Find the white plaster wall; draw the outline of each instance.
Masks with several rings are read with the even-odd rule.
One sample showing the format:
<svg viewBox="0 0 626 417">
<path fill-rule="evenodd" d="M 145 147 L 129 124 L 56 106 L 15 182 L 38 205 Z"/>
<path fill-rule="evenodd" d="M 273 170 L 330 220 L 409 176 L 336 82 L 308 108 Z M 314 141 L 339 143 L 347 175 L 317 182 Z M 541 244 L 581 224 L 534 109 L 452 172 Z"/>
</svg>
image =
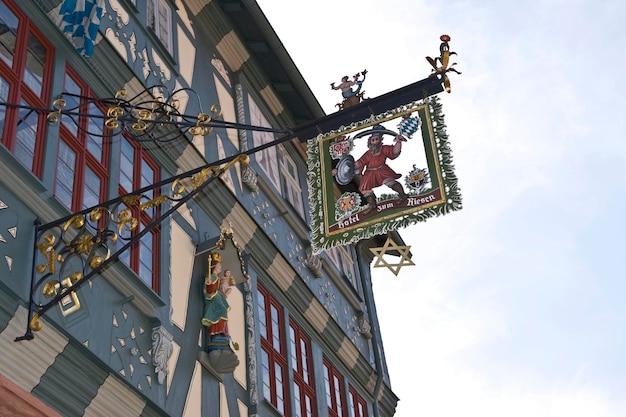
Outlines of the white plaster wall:
<svg viewBox="0 0 626 417">
<path fill-rule="evenodd" d="M 201 396 L 202 380 L 202 367 L 196 360 L 192 379 L 190 385 L 182 417 L 201 417 L 202 395 Z"/>
<path fill-rule="evenodd" d="M 236 353 L 240 363 L 234 371 L 233 374 L 236 380 L 245 388 L 247 387 L 246 380 L 246 358 L 245 354 L 246 350 L 245 341 L 245 326 L 244 303 L 244 299 L 243 295 L 237 287 L 231 287 L 232 290 L 228 297 L 228 301 L 231 308 L 229 315 L 229 332 L 233 341 L 239 344 L 239 349 Z"/>
<path fill-rule="evenodd" d="M 184 331 L 186 323 L 186 316 L 192 273 L 195 250 L 195 246 L 190 238 L 176 222 L 172 222 L 171 239 L 171 246 L 172 250 L 170 264 L 171 271 L 172 323 Z"/>
</svg>

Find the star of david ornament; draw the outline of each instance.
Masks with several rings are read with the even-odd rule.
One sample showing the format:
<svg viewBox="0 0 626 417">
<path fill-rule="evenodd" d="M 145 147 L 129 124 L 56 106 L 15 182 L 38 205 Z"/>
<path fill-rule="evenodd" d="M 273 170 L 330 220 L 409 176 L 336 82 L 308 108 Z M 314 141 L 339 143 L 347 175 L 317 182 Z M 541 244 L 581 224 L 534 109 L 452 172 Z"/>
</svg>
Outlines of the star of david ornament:
<svg viewBox="0 0 626 417">
<path fill-rule="evenodd" d="M 411 246 L 399 246 L 388 237 L 385 243 L 381 248 L 371 248 L 370 251 L 376 256 L 376 260 L 373 266 L 375 268 L 387 267 L 392 273 L 397 276 L 402 266 L 410 266 L 415 264 L 410 258 L 410 250 Z M 401 256 L 397 263 L 389 263 L 384 259 L 384 255 L 388 254 L 392 251 L 396 251 Z"/>
</svg>

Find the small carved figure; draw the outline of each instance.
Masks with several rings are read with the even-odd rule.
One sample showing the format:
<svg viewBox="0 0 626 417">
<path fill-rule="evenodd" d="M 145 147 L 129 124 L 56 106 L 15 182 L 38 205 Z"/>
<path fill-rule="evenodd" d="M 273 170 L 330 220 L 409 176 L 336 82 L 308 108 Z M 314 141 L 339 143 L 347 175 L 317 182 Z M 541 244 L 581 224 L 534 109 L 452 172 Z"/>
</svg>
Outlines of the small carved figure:
<svg viewBox="0 0 626 417">
<path fill-rule="evenodd" d="M 226 296 L 228 296 L 232 290 L 231 286 L 235 285 L 235 281 L 230 269 L 225 269 L 223 275 L 220 279 L 220 291 Z"/>
<path fill-rule="evenodd" d="M 456 62 L 451 64 L 448 66 L 450 55 L 456 55 L 456 52 L 450 51 L 449 47 L 450 35 L 444 34 L 439 37 L 442 42 L 440 45 L 440 56 L 433 58 L 427 56 L 426 58 L 433 68 L 430 77 L 439 75 L 441 76 L 446 91 L 450 94 L 451 90 L 450 81 L 447 75 L 448 72 L 454 72 L 458 74 L 462 73 L 451 67 L 456 66 Z M 440 66 L 436 65 L 438 60 L 441 65 Z"/>
<path fill-rule="evenodd" d="M 368 70 L 364 70 L 360 73 L 355 74 L 351 81 L 347 75 L 342 77 L 341 82 L 336 86 L 334 82 L 330 84 L 332 90 L 341 90 L 344 101 L 337 105 L 342 109 L 357 104 L 361 101 L 363 93 L 360 92 Z M 360 75 L 364 78 L 359 79 Z M 357 88 L 352 89 L 353 85 Z"/>
</svg>

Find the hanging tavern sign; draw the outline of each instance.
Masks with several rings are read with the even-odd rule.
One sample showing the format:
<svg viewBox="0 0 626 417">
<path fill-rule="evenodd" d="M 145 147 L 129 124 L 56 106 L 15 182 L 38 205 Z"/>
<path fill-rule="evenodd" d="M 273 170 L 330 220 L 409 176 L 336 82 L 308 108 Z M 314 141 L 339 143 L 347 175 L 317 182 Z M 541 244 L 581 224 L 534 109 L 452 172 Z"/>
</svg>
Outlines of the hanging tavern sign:
<svg viewBox="0 0 626 417">
<path fill-rule="evenodd" d="M 311 239 L 314 252 L 359 241 L 460 209 L 462 206 L 440 102 L 436 96 L 394 108 L 320 135 L 308 141 L 308 176 L 312 229 Z"/>
<path fill-rule="evenodd" d="M 118 91 L 114 98 L 97 100 L 108 107 L 104 124 L 111 130 L 124 129 L 134 140 L 168 142 L 186 134 L 207 136 L 214 127 L 279 133 L 284 135 L 276 140 L 200 167 L 43 225 L 36 220 L 27 331 L 15 341 L 32 340 L 42 325 L 39 319 L 52 307 L 58 304 L 63 315 L 69 315 L 81 308 L 77 290 L 113 262 L 127 249 L 237 162 L 248 166 L 250 154 L 295 138 L 308 142 L 309 166 L 308 173 L 312 231 L 311 240 L 314 253 L 381 234 L 461 208 L 461 198 L 454 172 L 440 103 L 434 95 L 445 90 L 450 93 L 449 72 L 457 72 L 450 63 L 449 35 L 441 35 L 440 57 L 427 59 L 433 67 L 431 75 L 427 78 L 372 99 L 363 99 L 361 88 L 367 71 L 344 77 L 339 85 L 331 84 L 331 88 L 341 90 L 344 98 L 339 111 L 289 130 L 246 125 L 217 120 L 221 115 L 218 106 L 211 106 L 212 115 L 202 112 L 195 116 L 180 113 L 177 95 L 182 89 L 171 93 L 163 86 L 150 87 L 129 100 L 124 90 Z M 102 114 L 82 114 L 78 108 L 67 108 L 63 95 L 54 101 L 52 109 L 36 108 L 16 103 L 0 102 L 0 106 L 21 108 L 47 113 L 48 122 L 54 124 L 63 116 L 77 123 L 75 117 L 81 114 L 90 118 L 103 118 Z M 173 204 L 137 234 L 130 233 L 138 226 L 133 210 L 156 210 L 170 200 Z M 153 199 L 150 195 L 165 185 L 171 185 L 171 195 L 162 194 Z M 117 241 L 123 244 L 113 252 L 108 245 Z M 386 266 L 399 268 L 411 261 L 404 255 L 402 264 Z M 388 248 L 386 244 L 378 253 L 379 261 Z M 99 133 L 103 138 L 113 133 Z"/>
</svg>

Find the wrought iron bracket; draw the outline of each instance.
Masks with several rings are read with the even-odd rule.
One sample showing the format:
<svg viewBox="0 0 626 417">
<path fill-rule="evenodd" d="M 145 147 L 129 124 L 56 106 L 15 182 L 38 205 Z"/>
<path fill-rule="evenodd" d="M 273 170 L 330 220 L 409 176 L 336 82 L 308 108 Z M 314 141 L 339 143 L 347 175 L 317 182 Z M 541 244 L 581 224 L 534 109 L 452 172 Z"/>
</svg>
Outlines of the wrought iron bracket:
<svg viewBox="0 0 626 417">
<path fill-rule="evenodd" d="M 216 127 L 228 129 L 274 132 L 283 136 L 278 139 L 215 162 L 205 165 L 46 224 L 37 219 L 35 223 L 27 328 L 25 334 L 14 341 L 33 340 L 35 332 L 41 329 L 40 319 L 54 306 L 59 305 L 67 315 L 80 307 L 77 290 L 111 265 L 127 250 L 236 163 L 248 165 L 250 155 L 296 138 L 303 142 L 308 139 L 376 113 L 380 108 L 425 98 L 443 91 L 443 78 L 436 75 L 373 99 L 368 99 L 356 106 L 320 118 L 290 130 L 254 126 L 217 120 L 222 115 L 217 105 L 211 106 L 211 114 L 204 113 L 199 102 L 200 113 L 195 117 L 180 112 L 180 96 L 198 97 L 192 89 L 182 89 L 169 93 L 164 86 L 151 87 L 127 100 L 125 90 L 118 91 L 113 99 L 96 99 L 65 93 L 54 101 L 52 109 L 35 108 L 11 103 L 0 102 L 0 106 L 28 109 L 47 114 L 49 123 L 73 123 L 81 130 L 80 117 L 103 119 L 105 128 L 99 132 L 84 131 L 90 135 L 108 137 L 126 132 L 136 141 L 170 141 L 190 134 L 206 136 Z M 154 220 L 141 229 L 137 218 L 142 212 L 149 212 Z M 108 108 L 100 112 L 93 111 L 92 105 Z M 76 105 L 67 107 L 69 98 Z M 161 193 L 167 185 L 170 190 Z M 169 201 L 169 208 L 163 209 Z"/>
<path fill-rule="evenodd" d="M 60 305 L 62 313 L 71 313 L 80 307 L 76 292 L 79 288 L 108 267 L 124 252 L 235 164 L 249 164 L 248 154 L 239 154 L 219 161 L 214 165 L 207 165 L 170 178 L 127 195 L 121 196 L 93 207 L 49 223 L 42 224 L 38 218 L 35 222 L 35 242 L 33 248 L 27 331 L 22 336 L 15 341 L 32 340 L 35 332 L 41 329 L 42 325 L 39 320 L 52 307 Z M 154 220 L 139 230 L 138 214 L 151 210 L 155 216 Z M 170 186 L 170 192 L 159 195 L 157 191 L 166 185 Z M 160 210 L 166 202 L 172 203 L 166 210 Z"/>
</svg>

